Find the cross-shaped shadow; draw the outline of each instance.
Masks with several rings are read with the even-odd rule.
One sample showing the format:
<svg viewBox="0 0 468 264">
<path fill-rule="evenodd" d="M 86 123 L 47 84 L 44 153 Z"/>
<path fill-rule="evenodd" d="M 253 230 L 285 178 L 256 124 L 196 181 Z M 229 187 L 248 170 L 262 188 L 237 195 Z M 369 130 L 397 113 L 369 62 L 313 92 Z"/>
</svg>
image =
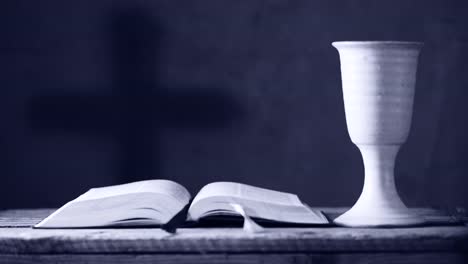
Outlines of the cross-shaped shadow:
<svg viewBox="0 0 468 264">
<path fill-rule="evenodd" d="M 165 87 L 158 82 L 158 43 L 163 33 L 149 16 L 142 9 L 127 9 L 113 15 L 111 26 L 111 66 L 113 77 L 112 93 L 97 95 L 56 94 L 38 95 L 33 97 L 30 104 L 29 116 L 34 130 L 49 133 L 74 133 L 95 135 L 99 134 L 114 137 L 122 147 L 121 174 L 122 182 L 158 177 L 160 165 L 160 151 L 157 143 L 161 129 L 168 127 L 182 129 L 214 129 L 228 126 L 240 117 L 242 111 L 234 99 L 215 87 L 210 88 L 189 86 L 185 87 Z M 103 87 L 96 87 L 98 91 Z"/>
</svg>

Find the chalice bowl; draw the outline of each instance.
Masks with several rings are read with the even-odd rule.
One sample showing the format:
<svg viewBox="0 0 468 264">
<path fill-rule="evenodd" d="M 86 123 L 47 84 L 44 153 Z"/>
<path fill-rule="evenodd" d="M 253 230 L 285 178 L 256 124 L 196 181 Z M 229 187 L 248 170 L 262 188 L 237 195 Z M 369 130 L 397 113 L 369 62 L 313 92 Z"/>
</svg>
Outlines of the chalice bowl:
<svg viewBox="0 0 468 264">
<path fill-rule="evenodd" d="M 419 53 L 423 43 L 415 42 L 387 41 L 340 41 L 331 43 L 339 52 L 345 113 L 348 132 L 352 141 L 359 149 L 362 155 L 365 170 L 364 185 L 360 196 L 352 208 L 334 220 L 337 225 L 356 227 L 409 226 L 423 224 L 424 219 L 407 208 L 400 198 L 396 188 L 394 177 L 394 167 L 396 156 L 401 146 L 407 139 L 411 124 L 416 75 Z"/>
</svg>

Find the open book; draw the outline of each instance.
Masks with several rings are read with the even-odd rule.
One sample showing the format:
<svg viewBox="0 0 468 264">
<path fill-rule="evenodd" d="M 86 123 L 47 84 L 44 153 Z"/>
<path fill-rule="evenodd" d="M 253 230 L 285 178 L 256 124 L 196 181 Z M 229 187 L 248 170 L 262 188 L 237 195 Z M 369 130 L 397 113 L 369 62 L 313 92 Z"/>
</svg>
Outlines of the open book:
<svg viewBox="0 0 468 264">
<path fill-rule="evenodd" d="M 70 228 L 93 227 L 132 226 L 150 226 L 166 224 L 177 215 L 183 212 L 189 206 L 186 216 L 186 222 L 197 222 L 207 217 L 221 217 L 239 215 L 234 209 L 232 203 L 242 206 L 248 216 L 257 219 L 282 223 L 305 224 L 327 224 L 329 220 L 319 211 L 313 210 L 299 200 L 297 195 L 260 188 L 244 184 L 231 182 L 217 182 L 208 184 L 201 189 L 190 204 L 191 196 L 186 188 L 175 182 L 167 180 L 148 180 L 125 184 L 91 189 L 77 198 L 66 204 L 35 226 L 37 228 Z"/>
</svg>

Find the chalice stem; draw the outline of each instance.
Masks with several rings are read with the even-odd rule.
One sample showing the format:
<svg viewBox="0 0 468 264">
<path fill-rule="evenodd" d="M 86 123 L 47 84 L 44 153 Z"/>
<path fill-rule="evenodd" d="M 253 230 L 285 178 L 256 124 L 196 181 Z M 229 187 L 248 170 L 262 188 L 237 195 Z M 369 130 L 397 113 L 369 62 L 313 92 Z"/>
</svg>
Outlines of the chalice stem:
<svg viewBox="0 0 468 264">
<path fill-rule="evenodd" d="M 348 226 L 386 226 L 417 225 L 423 223 L 423 219 L 409 210 L 401 200 L 397 192 L 394 177 L 394 167 L 395 161 L 400 145 L 358 145 L 363 158 L 365 171 L 364 187 L 358 200 L 352 208 L 344 214 L 337 218 L 334 222 L 341 225 Z"/>
</svg>

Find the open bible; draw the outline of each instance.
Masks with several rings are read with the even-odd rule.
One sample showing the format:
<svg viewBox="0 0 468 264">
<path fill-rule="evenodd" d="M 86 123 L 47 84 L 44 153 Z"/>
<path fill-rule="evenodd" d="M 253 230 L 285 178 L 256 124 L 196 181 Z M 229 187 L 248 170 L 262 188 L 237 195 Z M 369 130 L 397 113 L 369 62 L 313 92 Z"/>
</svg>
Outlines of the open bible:
<svg viewBox="0 0 468 264">
<path fill-rule="evenodd" d="M 181 185 L 172 181 L 159 179 L 142 181 L 112 186 L 91 189 L 77 198 L 67 203 L 35 226 L 35 228 L 69 228 L 131 226 L 153 226 L 166 224 L 177 215 L 185 213 L 186 222 L 197 222 L 206 218 L 227 217 L 240 215 L 234 210 L 232 203 L 242 206 L 246 214 L 255 219 L 272 222 L 298 224 L 328 224 L 327 218 L 319 211 L 313 210 L 301 202 L 297 195 L 265 189 L 244 184 L 231 182 L 215 182 L 204 186 L 192 200 L 189 192 Z"/>
</svg>

